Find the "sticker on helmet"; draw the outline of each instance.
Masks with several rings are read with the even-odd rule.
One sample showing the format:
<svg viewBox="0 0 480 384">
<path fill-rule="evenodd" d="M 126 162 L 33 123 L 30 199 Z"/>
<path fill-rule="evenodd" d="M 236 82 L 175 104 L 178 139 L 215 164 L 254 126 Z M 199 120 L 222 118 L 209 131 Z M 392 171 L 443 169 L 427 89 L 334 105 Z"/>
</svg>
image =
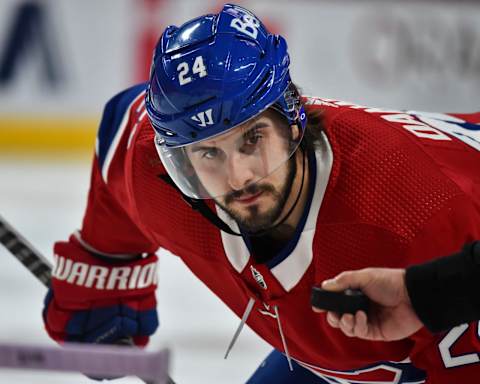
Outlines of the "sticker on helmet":
<svg viewBox="0 0 480 384">
<path fill-rule="evenodd" d="M 214 123 L 212 116 L 212 110 L 211 108 L 207 110 L 200 112 L 197 114 L 191 117 L 191 119 L 198 123 L 199 127 L 205 127 L 208 125 L 213 125 Z"/>
<path fill-rule="evenodd" d="M 187 62 L 182 62 L 177 66 L 179 85 L 185 85 L 189 83 L 193 80 L 191 76 L 187 76 L 190 70 L 189 66 Z M 192 68 L 192 73 L 197 75 L 201 78 L 207 75 L 207 71 L 202 56 L 197 56 L 194 61 Z"/>
<path fill-rule="evenodd" d="M 258 29 L 260 26 L 260 22 L 253 16 L 248 14 L 244 14 L 242 19 L 236 18 L 231 20 L 230 26 L 237 30 L 239 32 L 243 33 L 252 38 L 256 40 L 258 33 Z"/>
</svg>

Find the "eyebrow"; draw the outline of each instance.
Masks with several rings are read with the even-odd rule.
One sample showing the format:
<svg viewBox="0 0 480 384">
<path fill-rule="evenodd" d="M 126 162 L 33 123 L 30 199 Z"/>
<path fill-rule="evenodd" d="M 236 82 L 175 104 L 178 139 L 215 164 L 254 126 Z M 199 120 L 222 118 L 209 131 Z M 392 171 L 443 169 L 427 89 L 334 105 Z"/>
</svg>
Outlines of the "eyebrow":
<svg viewBox="0 0 480 384">
<path fill-rule="evenodd" d="M 244 135 L 248 133 L 253 130 L 258 129 L 266 128 L 270 125 L 264 122 L 257 122 L 247 129 L 244 133 Z"/>
<path fill-rule="evenodd" d="M 253 126 L 248 127 L 242 135 L 243 136 L 247 135 L 249 133 L 254 130 L 257 130 L 265 128 L 269 126 L 270 125 L 264 122 L 258 122 L 251 125 Z M 209 150 L 213 148 L 217 148 L 216 146 L 212 145 L 211 146 L 205 145 L 197 145 L 199 146 L 194 146 L 191 148 L 191 152 L 193 153 L 206 150 Z"/>
<path fill-rule="evenodd" d="M 214 146 L 196 146 L 192 148 L 191 151 L 193 153 L 206 150 L 209 150 L 213 148 L 217 148 Z"/>
</svg>

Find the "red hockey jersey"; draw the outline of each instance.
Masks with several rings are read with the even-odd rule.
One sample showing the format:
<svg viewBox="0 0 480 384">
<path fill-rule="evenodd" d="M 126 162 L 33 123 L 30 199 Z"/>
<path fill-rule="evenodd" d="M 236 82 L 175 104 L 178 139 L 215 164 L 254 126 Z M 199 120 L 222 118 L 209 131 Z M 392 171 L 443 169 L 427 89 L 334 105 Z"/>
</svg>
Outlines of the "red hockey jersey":
<svg viewBox="0 0 480 384">
<path fill-rule="evenodd" d="M 244 239 L 222 232 L 184 202 L 178 192 L 158 176 L 166 173 L 154 148 L 154 133 L 144 109 L 144 85 L 139 85 L 117 95 L 106 106 L 99 132 L 88 203 L 80 236 L 82 241 L 103 253 L 120 254 L 154 252 L 160 246 L 181 257 L 190 270 L 240 317 L 250 301 L 254 304 L 246 324 L 275 348 L 284 352 L 286 347 L 294 360 L 333 383 L 400 383 L 425 382 L 436 384 L 471 381 L 471 377 L 480 377 L 480 329 L 477 323 L 462 325 L 442 334 L 434 335 L 423 329 L 408 339 L 392 342 L 375 342 L 349 338 L 327 324 L 324 315 L 312 312 L 310 304 L 310 287 L 347 269 L 370 267 L 403 267 L 457 251 L 466 242 L 480 238 L 480 113 L 469 115 L 451 115 L 374 109 L 332 100 L 305 98 L 306 109 L 322 109 L 324 133 L 310 165 L 315 169 L 308 208 L 295 237 L 279 255 L 265 264 L 256 264 Z M 222 210 L 210 205 L 234 229 L 239 229 Z"/>
</svg>

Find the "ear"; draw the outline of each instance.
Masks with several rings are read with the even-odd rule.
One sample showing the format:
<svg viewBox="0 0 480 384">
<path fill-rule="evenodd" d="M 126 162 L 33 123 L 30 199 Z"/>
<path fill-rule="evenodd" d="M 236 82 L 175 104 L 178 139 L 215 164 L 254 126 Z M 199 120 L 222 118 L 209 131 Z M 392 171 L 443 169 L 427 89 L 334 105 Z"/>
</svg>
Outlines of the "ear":
<svg viewBox="0 0 480 384">
<path fill-rule="evenodd" d="M 297 124 L 294 124 L 290 126 L 291 128 L 292 136 L 292 140 L 297 142 L 300 136 L 300 131 Z"/>
</svg>

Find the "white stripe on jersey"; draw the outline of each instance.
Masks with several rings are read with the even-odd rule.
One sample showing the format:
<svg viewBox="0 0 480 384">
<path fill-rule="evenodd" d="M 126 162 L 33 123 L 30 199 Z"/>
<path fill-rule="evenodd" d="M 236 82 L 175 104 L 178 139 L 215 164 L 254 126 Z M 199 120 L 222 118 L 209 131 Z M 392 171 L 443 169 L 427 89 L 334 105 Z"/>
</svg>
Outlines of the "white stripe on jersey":
<svg viewBox="0 0 480 384">
<path fill-rule="evenodd" d="M 146 109 L 144 109 L 134 126 L 130 134 L 127 144 L 127 149 L 130 147 L 131 143 L 131 142 L 139 124 L 144 119 L 147 114 L 147 113 Z M 139 106 L 136 111 L 137 113 L 141 110 Z M 143 105 L 140 106 L 144 106 L 144 103 Z"/>
<path fill-rule="evenodd" d="M 129 105 L 124 114 L 121 122 L 112 142 L 109 147 L 103 165 L 101 172 L 105 183 L 109 182 L 108 181 L 108 174 L 111 162 L 115 154 L 121 138 L 127 126 L 131 109 L 133 104 L 138 101 L 140 97 L 144 98 L 145 94 L 145 91 L 142 91 Z M 97 156 L 98 154 L 98 148 L 97 150 Z"/>
</svg>

